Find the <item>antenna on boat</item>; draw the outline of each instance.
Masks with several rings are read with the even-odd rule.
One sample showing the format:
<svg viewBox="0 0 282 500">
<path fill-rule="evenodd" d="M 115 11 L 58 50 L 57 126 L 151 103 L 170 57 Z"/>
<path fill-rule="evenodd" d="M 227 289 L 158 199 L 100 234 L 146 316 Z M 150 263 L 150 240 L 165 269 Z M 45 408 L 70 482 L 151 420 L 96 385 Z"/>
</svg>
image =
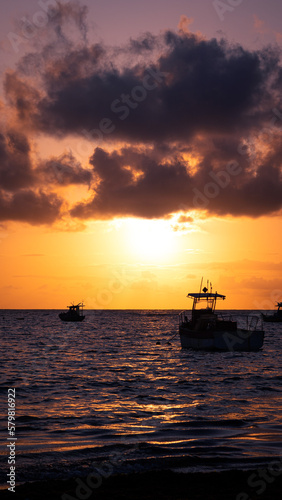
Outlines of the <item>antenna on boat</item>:
<svg viewBox="0 0 282 500">
<path fill-rule="evenodd" d="M 202 275 L 201 281 L 199 293 L 201 293 L 202 287 L 203 277 Z"/>
</svg>

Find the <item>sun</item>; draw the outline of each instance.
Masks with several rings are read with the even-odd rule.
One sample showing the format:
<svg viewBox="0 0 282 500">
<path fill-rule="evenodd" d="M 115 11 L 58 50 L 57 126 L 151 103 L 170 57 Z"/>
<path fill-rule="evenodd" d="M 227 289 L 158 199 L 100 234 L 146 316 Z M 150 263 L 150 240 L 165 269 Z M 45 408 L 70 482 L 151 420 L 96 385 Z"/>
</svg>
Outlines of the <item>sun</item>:
<svg viewBox="0 0 282 500">
<path fill-rule="evenodd" d="M 167 261 L 171 259 L 176 250 L 177 244 L 175 232 L 173 230 L 169 221 L 163 220 L 155 220 L 131 219 L 127 222 L 128 237 L 127 240 L 128 250 L 142 261 L 158 263 L 159 262 Z"/>
</svg>

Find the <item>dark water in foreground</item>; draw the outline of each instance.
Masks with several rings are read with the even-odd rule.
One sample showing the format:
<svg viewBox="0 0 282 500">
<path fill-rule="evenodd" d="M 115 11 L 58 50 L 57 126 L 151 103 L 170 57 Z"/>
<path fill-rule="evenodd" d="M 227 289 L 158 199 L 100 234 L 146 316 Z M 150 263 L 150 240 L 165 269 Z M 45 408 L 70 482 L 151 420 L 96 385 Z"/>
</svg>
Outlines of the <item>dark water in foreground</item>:
<svg viewBox="0 0 282 500">
<path fill-rule="evenodd" d="M 181 349 L 178 334 L 168 346 L 166 342 L 178 330 L 178 311 L 87 311 L 84 323 L 72 324 L 60 322 L 57 311 L 0 311 L 1 365 L 1 440 L 4 444 L 1 450 L 1 484 L 6 484 L 8 468 L 8 453 L 5 445 L 9 436 L 7 428 L 7 387 L 16 387 L 16 465 L 17 483 L 25 481 L 86 475 L 95 466 L 110 464 L 114 472 L 129 472 L 168 467 L 174 470 L 207 471 L 236 468 L 241 469 L 267 465 L 282 454 L 282 375 L 281 370 L 282 324 L 265 324 L 265 342 L 262 351 L 254 353 L 221 353 L 197 352 Z"/>
</svg>

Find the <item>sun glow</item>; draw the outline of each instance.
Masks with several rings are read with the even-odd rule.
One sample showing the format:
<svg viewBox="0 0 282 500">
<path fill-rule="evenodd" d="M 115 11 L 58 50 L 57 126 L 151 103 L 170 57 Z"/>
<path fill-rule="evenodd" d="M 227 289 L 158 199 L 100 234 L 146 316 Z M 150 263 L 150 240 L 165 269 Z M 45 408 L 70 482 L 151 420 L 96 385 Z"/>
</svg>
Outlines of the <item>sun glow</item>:
<svg viewBox="0 0 282 500">
<path fill-rule="evenodd" d="M 132 220 L 128 220 L 127 225 L 129 234 L 127 243 L 130 251 L 132 253 L 141 260 L 146 262 L 150 261 L 157 262 L 170 260 L 177 249 L 177 237 L 171 226 L 171 222 L 163 220 L 147 220 L 136 219 Z"/>
</svg>

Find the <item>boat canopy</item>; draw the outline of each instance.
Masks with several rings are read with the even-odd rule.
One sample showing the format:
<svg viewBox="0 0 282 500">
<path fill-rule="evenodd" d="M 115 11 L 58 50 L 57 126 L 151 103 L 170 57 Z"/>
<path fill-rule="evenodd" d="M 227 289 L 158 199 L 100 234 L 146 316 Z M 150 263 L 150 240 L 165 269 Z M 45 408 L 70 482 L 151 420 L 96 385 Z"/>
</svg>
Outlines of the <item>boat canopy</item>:
<svg viewBox="0 0 282 500">
<path fill-rule="evenodd" d="M 202 299 L 200 298 L 209 299 L 213 299 L 222 298 L 223 300 L 227 297 L 225 295 L 219 294 L 217 292 L 215 293 L 190 293 L 186 296 L 195 299 Z M 281 304 L 282 306 L 282 303 Z"/>
<path fill-rule="evenodd" d="M 218 292 L 212 293 L 212 291 L 208 292 L 208 288 L 203 288 L 204 292 L 194 293 L 188 293 L 187 297 L 191 298 L 193 299 L 193 303 L 192 310 L 193 312 L 197 308 L 197 304 L 201 304 L 205 303 L 206 310 L 214 312 L 216 306 L 216 302 L 218 298 L 223 300 L 227 297 L 224 295 L 216 293 Z"/>
</svg>

